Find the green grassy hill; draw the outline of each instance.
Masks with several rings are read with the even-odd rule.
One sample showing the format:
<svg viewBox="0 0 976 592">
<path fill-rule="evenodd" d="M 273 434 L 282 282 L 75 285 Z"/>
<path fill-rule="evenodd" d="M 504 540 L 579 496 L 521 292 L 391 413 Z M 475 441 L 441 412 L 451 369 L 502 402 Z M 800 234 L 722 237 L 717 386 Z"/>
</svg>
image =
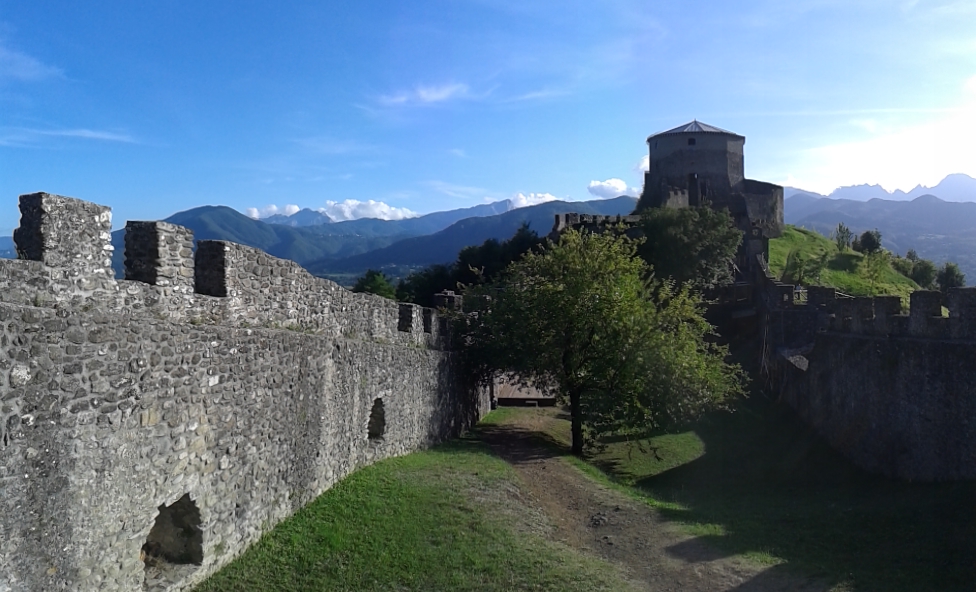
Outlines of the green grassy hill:
<svg viewBox="0 0 976 592">
<path fill-rule="evenodd" d="M 825 252 L 831 257 L 820 277 L 820 281 L 811 283 L 834 287 L 842 292 L 857 296 L 865 296 L 886 294 L 899 295 L 906 299 L 912 291 L 919 289 L 916 283 L 889 267 L 884 272 L 880 281 L 873 288 L 870 281 L 859 270 L 864 255 L 851 251 L 839 252 L 835 243 L 817 232 L 788 225 L 779 239 L 770 239 L 770 249 L 769 266 L 773 274 L 780 278 L 785 268 L 790 251 L 797 250 L 805 261 L 818 258 Z"/>
</svg>

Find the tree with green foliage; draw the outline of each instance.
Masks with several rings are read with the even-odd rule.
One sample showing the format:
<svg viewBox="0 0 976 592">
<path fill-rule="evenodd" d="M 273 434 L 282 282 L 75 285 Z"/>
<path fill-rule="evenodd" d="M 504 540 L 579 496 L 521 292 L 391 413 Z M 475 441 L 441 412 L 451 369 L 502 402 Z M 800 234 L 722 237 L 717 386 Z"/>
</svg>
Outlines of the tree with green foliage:
<svg viewBox="0 0 976 592">
<path fill-rule="evenodd" d="M 396 292 L 397 300 L 404 302 L 410 302 L 432 308 L 434 304 L 433 295 L 444 290 L 457 290 L 457 284 L 454 278 L 451 266 L 439 264 L 429 266 L 411 274 L 398 282 Z"/>
<path fill-rule="evenodd" d="M 914 263 L 920 260 L 920 258 L 917 253 L 914 249 L 909 249 L 906 254 L 906 259 Z"/>
<path fill-rule="evenodd" d="M 723 361 L 727 350 L 711 342 L 712 328 L 703 318 L 701 301 L 688 287 L 678 288 L 673 281 L 650 278 L 650 268 L 635 254 L 639 243 L 617 232 L 593 233 L 570 230 L 560 235 L 559 241 L 532 251 L 508 267 L 494 283 L 469 290 L 465 302 L 478 310 L 458 321 L 469 371 L 483 379 L 500 372 L 554 394 L 570 406 L 573 455 L 583 455 L 584 443 L 596 436 L 611 434 L 630 436 L 696 418 L 706 410 L 722 407 L 742 391 L 742 370 Z"/>
<path fill-rule="evenodd" d="M 909 277 L 919 285 L 922 289 L 931 289 L 935 282 L 938 272 L 937 268 L 933 262 L 929 260 L 920 258 L 915 260 Z"/>
<path fill-rule="evenodd" d="M 950 262 L 946 262 L 937 274 L 937 283 L 940 291 L 946 296 L 950 288 L 957 287 L 965 287 L 965 275 L 962 273 L 957 264 Z"/>
<path fill-rule="evenodd" d="M 369 269 L 356 282 L 352 289 L 354 292 L 369 293 L 392 299 L 396 299 L 396 289 L 387 277 L 380 271 Z"/>
<path fill-rule="evenodd" d="M 444 290 L 458 290 L 460 285 L 471 285 L 489 282 L 497 276 L 508 264 L 520 258 L 523 254 L 541 243 L 543 239 L 525 223 L 516 232 L 511 238 L 501 242 L 492 238 L 479 245 L 466 247 L 461 250 L 456 261 L 448 265 L 433 265 L 411 274 L 406 278 L 400 281 L 397 287 L 397 298 L 403 302 L 410 302 L 429 307 L 433 307 L 433 295 Z"/>
<path fill-rule="evenodd" d="M 689 208 L 650 208 L 642 211 L 639 226 L 645 240 L 638 250 L 640 257 L 649 264 L 658 278 L 670 278 L 680 286 L 687 285 L 697 290 L 704 290 L 730 284 L 733 280 L 732 265 L 743 234 L 735 225 L 727 210 L 716 210 L 706 206 Z"/>
<path fill-rule="evenodd" d="M 850 247 L 852 239 L 855 237 L 853 233 L 844 223 L 839 223 L 833 234 L 833 238 L 837 246 L 838 251 L 842 253 Z"/>
<path fill-rule="evenodd" d="M 861 272 L 871 283 L 871 288 L 873 292 L 877 285 L 884 276 L 886 270 L 891 268 L 891 255 L 889 252 L 879 248 L 871 252 L 866 252 L 861 264 Z M 864 238 L 862 234 L 862 244 Z"/>
<path fill-rule="evenodd" d="M 866 231 L 861 234 L 859 241 L 861 252 L 867 254 L 871 254 L 881 250 L 881 234 L 877 229 Z"/>
<path fill-rule="evenodd" d="M 827 267 L 831 258 L 830 253 L 823 251 L 815 256 L 805 258 L 799 249 L 793 249 L 787 255 L 786 263 L 780 279 L 783 283 L 791 283 L 797 285 L 820 282 L 823 272 Z"/>
</svg>

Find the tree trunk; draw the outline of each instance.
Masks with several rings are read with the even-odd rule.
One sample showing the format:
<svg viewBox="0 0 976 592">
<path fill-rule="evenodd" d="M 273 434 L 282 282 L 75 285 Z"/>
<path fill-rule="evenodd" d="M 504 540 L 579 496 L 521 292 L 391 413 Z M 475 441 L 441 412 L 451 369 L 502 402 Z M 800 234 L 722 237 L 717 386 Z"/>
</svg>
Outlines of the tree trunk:
<svg viewBox="0 0 976 592">
<path fill-rule="evenodd" d="M 570 406 L 572 430 L 572 455 L 579 457 L 583 457 L 583 433 L 582 424 L 581 393 L 578 389 L 570 392 Z"/>
</svg>

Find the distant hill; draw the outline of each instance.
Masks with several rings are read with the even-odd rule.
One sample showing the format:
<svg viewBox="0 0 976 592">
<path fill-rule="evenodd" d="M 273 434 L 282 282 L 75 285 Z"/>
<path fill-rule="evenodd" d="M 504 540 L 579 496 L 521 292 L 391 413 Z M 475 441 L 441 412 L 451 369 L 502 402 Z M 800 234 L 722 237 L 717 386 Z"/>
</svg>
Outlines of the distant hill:
<svg viewBox="0 0 976 592">
<path fill-rule="evenodd" d="M 268 224 L 248 217 L 229 207 L 223 206 L 203 206 L 175 214 L 164 220 L 192 229 L 195 240 L 224 240 L 259 248 L 277 257 L 293 260 L 302 265 L 328 257 L 343 257 L 365 252 L 388 245 L 398 237 L 374 236 L 331 236 L 319 234 L 307 228 Z M 124 257 L 124 228 L 112 233 L 112 243 L 115 247 L 113 266 L 118 277 L 123 273 Z"/>
<path fill-rule="evenodd" d="M 4 258 L 13 259 L 17 257 L 15 246 L 15 244 L 12 237 L 0 237 L 0 258 Z"/>
<path fill-rule="evenodd" d="M 291 215 L 276 214 L 259 220 L 268 224 L 278 224 L 287 226 L 298 227 L 312 226 L 332 223 L 333 221 L 329 216 L 324 213 L 307 208 L 305 208 Z"/>
<path fill-rule="evenodd" d="M 935 186 L 929 187 L 919 185 L 907 193 L 900 190 L 889 192 L 879 185 L 864 184 L 837 188 L 827 196 L 804 190 L 791 187 L 784 187 L 784 194 L 787 198 L 799 193 L 810 195 L 816 197 L 828 197 L 832 199 L 841 199 L 857 201 L 868 201 L 872 199 L 877 199 L 899 201 L 910 201 L 924 195 L 935 195 L 944 201 L 955 202 L 976 202 L 976 179 L 965 174 L 950 174 Z"/>
<path fill-rule="evenodd" d="M 916 283 L 890 268 L 885 271 L 877 284 L 872 286 L 859 270 L 863 255 L 852 251 L 839 252 L 835 243 L 822 235 L 810 230 L 787 225 L 781 237 L 769 241 L 769 263 L 770 271 L 779 278 L 783 272 L 789 253 L 796 250 L 805 261 L 818 260 L 825 252 L 829 257 L 827 265 L 816 284 L 834 287 L 847 294 L 858 296 L 885 294 L 899 295 L 907 299 L 910 293 L 918 288 Z"/>
<path fill-rule="evenodd" d="M 261 222 L 297 227 L 307 227 L 315 232 L 328 236 L 395 236 L 404 237 L 430 234 L 444 229 L 460 220 L 482 216 L 491 216 L 504 213 L 514 208 L 511 200 L 507 199 L 486 204 L 442 212 L 435 212 L 414 218 L 405 218 L 401 220 L 382 220 L 375 218 L 365 218 L 335 222 L 325 214 L 307 208 L 294 213 L 290 216 L 276 215 L 261 219 Z"/>
<path fill-rule="evenodd" d="M 313 274 L 320 275 L 361 273 L 370 268 L 379 269 L 395 266 L 416 268 L 439 263 L 453 262 L 462 248 L 480 244 L 491 238 L 502 240 L 510 238 L 523 223 L 527 223 L 542 236 L 549 233 L 557 213 L 575 212 L 604 215 L 630 214 L 636 205 L 636 198 L 624 196 L 614 199 L 579 202 L 555 201 L 513 210 L 496 216 L 469 218 L 459 221 L 445 229 L 430 235 L 414 237 L 398 241 L 386 247 L 365 253 L 341 259 L 316 261 L 306 266 Z"/>
<path fill-rule="evenodd" d="M 914 249 L 922 257 L 940 264 L 946 261 L 955 261 L 967 276 L 968 283 L 976 284 L 976 202 L 947 202 L 933 195 L 922 195 L 910 201 L 900 201 L 873 199 L 866 202 L 818 197 L 807 194 L 789 196 L 785 202 L 785 218 L 787 223 L 817 231 L 828 236 L 841 221 L 859 235 L 865 230 L 878 229 L 882 235 L 882 243 L 885 248 L 903 256 L 909 249 Z"/>
<path fill-rule="evenodd" d="M 491 216 L 507 212 L 515 208 L 510 199 L 471 207 L 432 213 L 417 217 L 398 220 L 386 220 L 367 218 L 314 225 L 298 224 L 289 224 L 293 226 L 308 226 L 310 230 L 323 235 L 334 236 L 358 236 L 371 237 L 386 236 L 404 238 L 429 234 L 439 231 L 462 219 L 473 217 Z M 282 216 L 273 216 L 261 221 L 275 223 L 280 219 L 289 220 L 308 210 L 303 210 L 290 217 Z M 305 216 L 304 220 L 313 220 L 310 214 Z"/>
</svg>

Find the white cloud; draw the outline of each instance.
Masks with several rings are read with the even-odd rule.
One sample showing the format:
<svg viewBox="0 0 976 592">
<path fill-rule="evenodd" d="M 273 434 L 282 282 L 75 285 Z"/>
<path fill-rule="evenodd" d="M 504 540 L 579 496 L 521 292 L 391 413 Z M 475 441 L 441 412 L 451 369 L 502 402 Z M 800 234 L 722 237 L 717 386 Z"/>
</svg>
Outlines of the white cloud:
<svg viewBox="0 0 976 592">
<path fill-rule="evenodd" d="M 557 197 L 549 193 L 525 193 L 519 192 L 510 198 L 513 208 L 519 208 L 531 206 L 551 201 L 557 200 Z"/>
<path fill-rule="evenodd" d="M 636 196 L 640 193 L 639 189 L 632 187 L 628 187 L 627 183 L 621 179 L 617 178 L 613 178 L 603 181 L 591 181 L 587 188 L 589 193 L 599 198 L 606 199 L 618 197 L 623 195 Z"/>
<path fill-rule="evenodd" d="M 393 207 L 383 202 L 371 200 L 361 201 L 353 199 L 348 199 L 341 202 L 327 201 L 324 208 L 318 210 L 326 214 L 335 221 L 341 221 L 365 218 L 376 218 L 384 220 L 398 220 L 408 218 L 417 217 L 419 214 L 406 208 Z"/>
<path fill-rule="evenodd" d="M 644 172 L 649 170 L 649 155 L 644 155 L 638 163 L 634 168 L 635 171 L 640 172 Z"/>
<path fill-rule="evenodd" d="M 29 55 L 15 51 L 0 45 L 0 80 L 9 79 L 28 81 L 40 80 L 46 78 L 63 76 L 63 72 L 59 69 L 42 63 Z"/>
<path fill-rule="evenodd" d="M 459 148 L 449 149 L 449 153 L 457 157 L 462 158 L 466 158 L 467 156 L 466 152 L 462 149 Z"/>
<path fill-rule="evenodd" d="M 429 86 L 421 85 L 416 86 L 412 89 L 398 92 L 394 94 L 380 96 L 378 100 L 381 105 L 389 106 L 427 105 L 445 102 L 454 99 L 466 98 L 470 96 L 470 90 L 467 84 L 459 83 L 448 83 L 440 85 Z"/>
<path fill-rule="evenodd" d="M 262 208 L 256 208 L 252 207 L 246 209 L 246 215 L 254 219 L 263 219 L 277 214 L 288 216 L 298 212 L 301 208 L 294 204 L 288 204 L 281 208 L 274 204 L 270 204 Z"/>
</svg>

